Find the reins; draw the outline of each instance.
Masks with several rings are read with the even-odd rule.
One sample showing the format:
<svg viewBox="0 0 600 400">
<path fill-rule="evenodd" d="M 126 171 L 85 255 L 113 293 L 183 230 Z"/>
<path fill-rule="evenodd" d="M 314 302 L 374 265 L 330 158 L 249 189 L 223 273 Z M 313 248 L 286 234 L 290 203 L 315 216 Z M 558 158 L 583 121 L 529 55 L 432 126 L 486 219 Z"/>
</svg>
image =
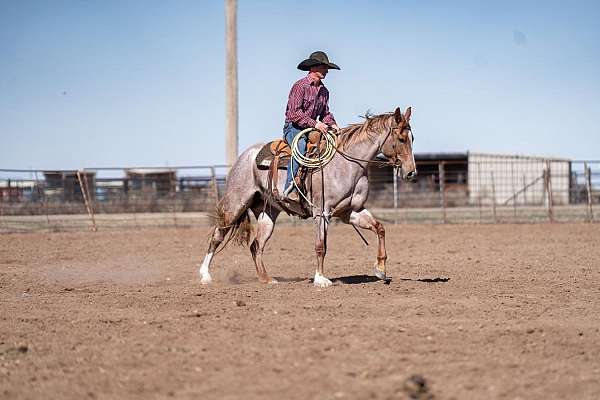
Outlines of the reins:
<svg viewBox="0 0 600 400">
<path fill-rule="evenodd" d="M 368 164 L 372 164 L 376 165 L 380 168 L 383 168 L 387 166 L 399 167 L 397 161 L 400 155 L 404 155 L 396 152 L 396 143 L 395 140 L 393 144 L 394 152 L 394 160 L 383 161 L 375 160 L 368 160 L 355 157 L 351 156 L 335 147 L 335 151 L 342 155 L 345 159 L 359 163 L 364 162 Z M 388 131 L 385 137 L 381 142 L 378 149 L 378 153 L 381 153 L 381 149 L 389 137 L 392 133 L 395 128 L 390 126 Z M 412 137 L 412 130 L 411 135 Z"/>
</svg>

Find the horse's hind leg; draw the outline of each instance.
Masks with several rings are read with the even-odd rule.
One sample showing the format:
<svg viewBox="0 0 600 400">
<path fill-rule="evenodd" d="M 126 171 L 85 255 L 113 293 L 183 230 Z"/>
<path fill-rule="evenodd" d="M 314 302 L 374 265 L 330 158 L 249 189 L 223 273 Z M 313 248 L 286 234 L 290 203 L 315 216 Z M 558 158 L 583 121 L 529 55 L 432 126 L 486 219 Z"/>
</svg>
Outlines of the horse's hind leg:
<svg viewBox="0 0 600 400">
<path fill-rule="evenodd" d="M 377 259 L 374 266 L 374 272 L 377 277 L 383 280 L 386 279 L 386 263 L 387 257 L 385 245 L 385 230 L 383 224 L 376 219 L 367 209 L 363 209 L 358 212 L 353 211 L 345 218 L 341 218 L 344 222 L 349 223 L 357 227 L 370 230 L 376 233 L 378 237 L 378 250 Z"/>
<path fill-rule="evenodd" d="M 252 209 L 257 219 L 257 225 L 256 236 L 254 240 L 251 244 L 250 249 L 255 265 L 259 281 L 263 283 L 278 283 L 275 279 L 269 276 L 264 265 L 263 258 L 264 247 L 271 236 L 274 229 L 275 222 L 279 213 L 278 210 L 266 208 L 263 212 L 262 208 L 258 209 Z"/>
<path fill-rule="evenodd" d="M 202 285 L 203 284 L 208 284 L 212 282 L 209 270 L 214 253 L 225 238 L 230 229 L 235 225 L 240 223 L 240 218 L 245 218 L 244 213 L 248 213 L 246 204 L 249 203 L 254 193 L 246 193 L 242 196 L 234 192 L 236 194 L 227 194 L 222 200 L 218 207 L 218 221 L 213 231 L 207 253 L 199 270 Z"/>
<path fill-rule="evenodd" d="M 203 284 L 208 284 L 212 282 L 212 279 L 209 272 L 209 268 L 213 257 L 216 250 L 220 244 L 221 244 L 230 228 L 229 226 L 221 228 L 219 226 L 215 226 L 211 239 L 207 253 L 199 270 L 202 285 Z"/>
</svg>

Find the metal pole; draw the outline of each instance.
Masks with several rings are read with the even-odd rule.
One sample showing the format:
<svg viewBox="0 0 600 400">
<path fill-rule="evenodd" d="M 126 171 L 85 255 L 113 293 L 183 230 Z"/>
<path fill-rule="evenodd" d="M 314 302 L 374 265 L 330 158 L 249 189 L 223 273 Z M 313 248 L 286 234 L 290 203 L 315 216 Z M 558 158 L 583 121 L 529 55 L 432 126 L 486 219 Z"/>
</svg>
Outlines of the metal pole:
<svg viewBox="0 0 600 400">
<path fill-rule="evenodd" d="M 516 205 L 517 198 L 516 193 L 517 191 L 515 185 L 514 163 L 514 162 L 515 161 L 511 161 L 511 180 L 513 196 L 513 217 L 516 222 L 517 216 L 517 203 Z"/>
<path fill-rule="evenodd" d="M 39 182 L 37 171 L 35 171 L 34 174 L 35 177 L 37 190 L 42 200 L 42 206 L 44 210 L 46 217 L 47 226 L 50 231 L 50 224 L 48 208 L 48 204 L 47 200 L 45 187 L 41 189 L 40 180 Z M 63 191 L 63 195 L 64 197 L 64 193 Z"/>
<path fill-rule="evenodd" d="M 0 226 L 1 228 L 3 218 L 4 198 L 4 192 L 0 192 Z M 8 187 L 6 192 L 5 192 L 10 199 L 10 180 L 8 180 Z"/>
<path fill-rule="evenodd" d="M 82 194 L 87 212 L 92 222 L 92 226 L 91 230 L 94 232 L 98 231 L 97 230 L 94 215 L 92 210 L 88 201 L 87 189 L 87 185 L 85 185 L 83 180 L 81 177 L 81 172 L 79 169 L 77 172 L 77 176 Z M 87 177 L 86 179 L 86 184 L 87 182 Z"/>
<path fill-rule="evenodd" d="M 439 175 L 439 185 L 441 206 L 443 214 L 443 223 L 447 223 L 446 214 L 446 204 L 445 181 L 445 162 L 443 161 L 438 165 Z"/>
<path fill-rule="evenodd" d="M 588 222 L 593 222 L 594 218 L 593 215 L 592 202 L 591 179 L 591 169 L 592 168 L 588 167 L 587 163 L 584 163 L 585 177 L 586 188 L 587 196 L 587 218 Z"/>
<path fill-rule="evenodd" d="M 237 66 L 237 34 L 236 30 L 237 10 L 237 0 L 225 0 L 226 22 L 226 153 L 227 165 L 232 166 L 237 159 L 238 149 L 238 89 Z"/>
<path fill-rule="evenodd" d="M 524 174 L 522 178 L 523 186 L 523 206 L 525 206 L 527 205 L 527 201 L 526 192 L 527 191 L 526 184 L 526 177 Z"/>
<path fill-rule="evenodd" d="M 546 187 L 548 206 L 548 213 L 549 221 L 554 223 L 553 206 L 552 188 L 551 181 L 551 166 L 549 161 L 546 161 Z"/>
<path fill-rule="evenodd" d="M 492 203 L 493 219 L 494 223 L 497 223 L 496 210 L 496 191 L 495 189 L 494 174 L 492 170 L 490 173 L 491 174 L 492 194 Z"/>
<path fill-rule="evenodd" d="M 477 178 L 478 198 L 479 218 L 479 223 L 483 222 L 482 221 L 482 196 L 481 175 L 481 166 L 480 168 L 481 161 L 477 161 Z"/>
<path fill-rule="evenodd" d="M 173 219 L 175 228 L 177 228 L 177 182 L 175 178 L 175 172 L 171 174 L 170 175 L 170 196 L 172 197 L 173 205 L 172 203 L 173 211 Z"/>
</svg>

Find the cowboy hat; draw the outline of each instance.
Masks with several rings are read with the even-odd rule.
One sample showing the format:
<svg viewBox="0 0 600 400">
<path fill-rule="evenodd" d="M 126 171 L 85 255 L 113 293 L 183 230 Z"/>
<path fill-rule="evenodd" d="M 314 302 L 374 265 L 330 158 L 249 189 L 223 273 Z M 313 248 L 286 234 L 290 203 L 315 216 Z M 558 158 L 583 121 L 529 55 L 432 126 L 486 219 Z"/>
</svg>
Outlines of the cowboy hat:
<svg viewBox="0 0 600 400">
<path fill-rule="evenodd" d="M 318 65 L 326 65 L 330 69 L 335 69 L 340 70 L 340 67 L 338 65 L 329 62 L 328 57 L 325 52 L 321 51 L 316 51 L 311 54 L 309 58 L 303 61 L 299 64 L 297 68 L 304 71 L 309 71 L 311 67 Z"/>
</svg>

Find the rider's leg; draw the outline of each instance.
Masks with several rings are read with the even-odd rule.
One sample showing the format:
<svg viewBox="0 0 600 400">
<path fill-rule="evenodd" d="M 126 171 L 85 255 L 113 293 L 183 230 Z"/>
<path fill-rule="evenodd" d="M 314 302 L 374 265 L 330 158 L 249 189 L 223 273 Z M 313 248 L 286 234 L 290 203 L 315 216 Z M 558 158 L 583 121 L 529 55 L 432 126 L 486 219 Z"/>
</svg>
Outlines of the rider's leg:
<svg viewBox="0 0 600 400">
<path fill-rule="evenodd" d="M 284 193 L 286 194 L 295 189 L 291 183 L 292 180 L 296 175 L 299 168 L 299 165 L 297 161 L 290 159 L 287 171 L 287 177 L 286 182 L 284 186 Z M 284 127 L 284 133 L 285 141 L 291 146 L 294 138 L 301 130 L 297 129 L 290 123 L 286 123 Z M 297 149 L 303 156 L 306 152 L 307 143 L 307 139 L 304 134 L 298 141 Z"/>
</svg>

